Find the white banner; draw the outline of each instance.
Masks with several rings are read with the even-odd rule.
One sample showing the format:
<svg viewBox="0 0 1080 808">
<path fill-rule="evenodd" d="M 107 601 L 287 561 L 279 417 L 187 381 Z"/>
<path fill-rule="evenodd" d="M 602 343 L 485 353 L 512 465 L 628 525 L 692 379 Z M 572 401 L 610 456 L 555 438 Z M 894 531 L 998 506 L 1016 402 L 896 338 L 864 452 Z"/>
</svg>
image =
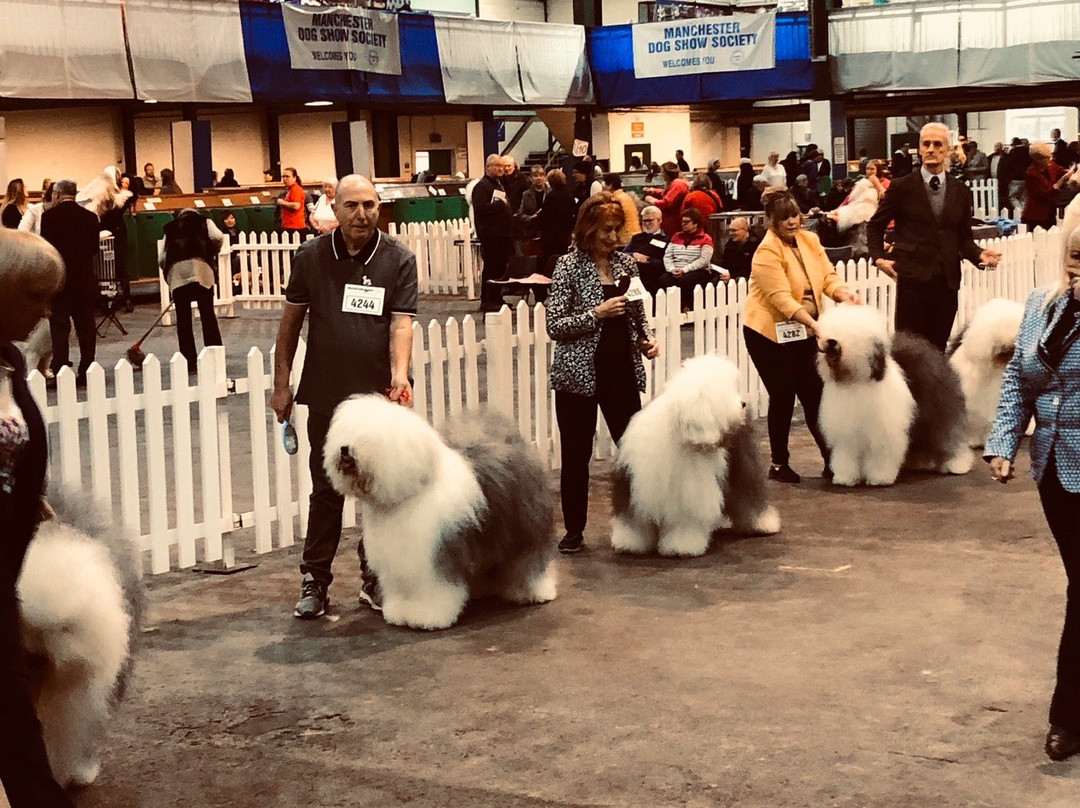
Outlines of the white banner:
<svg viewBox="0 0 1080 808">
<path fill-rule="evenodd" d="M 357 9 L 314 10 L 283 4 L 282 11 L 293 69 L 348 69 L 388 75 L 402 75 L 398 21 L 397 15 Z"/>
<path fill-rule="evenodd" d="M 755 14 L 735 14 L 727 16 L 679 20 L 656 23 L 636 24 L 632 26 L 635 78 L 647 78 L 745 70 L 770 69 L 775 67 L 775 12 Z"/>
</svg>

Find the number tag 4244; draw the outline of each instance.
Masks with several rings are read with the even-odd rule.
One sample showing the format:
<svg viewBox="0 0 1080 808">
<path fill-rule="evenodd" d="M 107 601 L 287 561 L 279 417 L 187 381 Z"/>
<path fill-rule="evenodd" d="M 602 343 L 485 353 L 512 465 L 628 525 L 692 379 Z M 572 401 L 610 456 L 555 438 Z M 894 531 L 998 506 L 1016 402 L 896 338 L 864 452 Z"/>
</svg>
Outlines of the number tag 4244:
<svg viewBox="0 0 1080 808">
<path fill-rule="evenodd" d="M 808 335 L 806 326 L 794 320 L 777 322 L 776 326 L 777 342 L 781 344 L 792 342 L 801 341 L 807 339 Z"/>
<path fill-rule="evenodd" d="M 375 316 L 381 316 L 384 308 L 385 288 L 381 287 L 356 284 L 346 284 L 343 297 L 342 311 L 348 313 Z"/>
</svg>

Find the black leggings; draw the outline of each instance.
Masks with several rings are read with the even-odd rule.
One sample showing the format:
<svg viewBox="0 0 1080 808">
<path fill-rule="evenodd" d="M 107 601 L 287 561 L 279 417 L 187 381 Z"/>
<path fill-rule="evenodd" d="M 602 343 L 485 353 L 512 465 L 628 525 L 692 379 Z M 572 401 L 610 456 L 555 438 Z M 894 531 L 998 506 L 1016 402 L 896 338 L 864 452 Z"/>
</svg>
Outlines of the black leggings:
<svg viewBox="0 0 1080 808">
<path fill-rule="evenodd" d="M 829 453 L 818 426 L 818 416 L 823 386 L 815 366 L 817 349 L 816 341 L 812 339 L 783 344 L 778 343 L 744 326 L 743 331 L 747 351 L 769 395 L 767 420 L 772 463 L 776 465 L 786 465 L 789 459 L 788 441 L 796 396 L 802 405 L 807 425 L 827 465 Z"/>
<path fill-rule="evenodd" d="M 193 329 L 192 302 L 198 305 L 203 334 L 204 346 L 222 346 L 222 339 L 214 308 L 214 288 L 205 288 L 196 282 L 181 286 L 173 291 L 173 298 L 176 309 L 177 335 L 180 353 L 186 358 L 190 370 L 196 369 L 198 356 Z"/>
<path fill-rule="evenodd" d="M 597 410 L 602 411 L 609 431 L 614 441 L 619 442 L 631 418 L 641 408 L 640 397 L 633 370 L 612 379 L 598 379 L 596 396 L 584 396 L 559 391 L 555 392 L 555 411 L 561 439 L 561 504 L 567 534 L 583 533 L 587 522 L 589 483 L 589 468 L 597 422 Z"/>
<path fill-rule="evenodd" d="M 0 582 L 0 780 L 12 808 L 73 808 L 73 804 L 52 776 L 42 736 L 42 730 L 34 709 L 28 659 L 21 642 L 19 612 L 14 580 L 5 571 Z"/>
<path fill-rule="evenodd" d="M 1052 457 L 1038 487 L 1045 515 L 1052 534 L 1057 542 L 1068 580 L 1065 619 L 1058 653 L 1056 685 L 1051 704 L 1049 716 L 1050 723 L 1080 733 L 1080 493 L 1072 493 L 1064 490 L 1059 479 L 1055 463 Z"/>
</svg>

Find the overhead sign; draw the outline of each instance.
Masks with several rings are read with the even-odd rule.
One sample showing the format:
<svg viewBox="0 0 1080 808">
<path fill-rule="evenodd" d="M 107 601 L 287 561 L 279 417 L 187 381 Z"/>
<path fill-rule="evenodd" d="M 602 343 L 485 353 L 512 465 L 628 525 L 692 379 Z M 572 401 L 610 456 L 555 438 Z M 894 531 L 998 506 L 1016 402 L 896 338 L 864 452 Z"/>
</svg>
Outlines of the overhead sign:
<svg viewBox="0 0 1080 808">
<path fill-rule="evenodd" d="M 631 138 L 644 138 L 645 132 L 645 126 L 644 122 L 631 122 Z"/>
<path fill-rule="evenodd" d="M 348 69 L 390 75 L 402 75 L 398 16 L 358 8 L 326 10 L 314 10 L 293 5 L 282 5 L 282 14 L 286 30 L 292 69 Z"/>
<path fill-rule="evenodd" d="M 647 78 L 745 70 L 771 69 L 775 67 L 776 12 L 743 14 L 632 25 L 635 78 Z"/>
</svg>

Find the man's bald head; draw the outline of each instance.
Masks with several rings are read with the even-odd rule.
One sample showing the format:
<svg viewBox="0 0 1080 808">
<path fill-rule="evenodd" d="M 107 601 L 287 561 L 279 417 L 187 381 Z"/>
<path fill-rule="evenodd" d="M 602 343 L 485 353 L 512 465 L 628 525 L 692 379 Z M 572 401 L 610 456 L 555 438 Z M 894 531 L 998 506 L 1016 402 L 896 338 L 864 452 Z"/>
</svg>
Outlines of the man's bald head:
<svg viewBox="0 0 1080 808">
<path fill-rule="evenodd" d="M 747 239 L 750 233 L 750 225 L 748 219 L 744 217 L 736 217 L 729 223 L 729 230 L 731 238 L 737 242 L 741 242 Z"/>
<path fill-rule="evenodd" d="M 498 154 L 491 154 L 486 158 L 485 167 L 485 172 L 488 177 L 497 178 L 503 176 L 505 164 L 503 158 Z"/>
<path fill-rule="evenodd" d="M 355 255 L 375 234 L 379 216 L 379 197 L 374 185 L 368 178 L 356 174 L 352 174 L 339 179 L 335 193 L 335 213 L 340 225 L 340 232 L 350 253 Z"/>
<path fill-rule="evenodd" d="M 378 193 L 370 179 L 358 174 L 349 174 L 339 179 L 335 191 L 335 197 L 341 194 L 344 188 L 355 187 L 366 189 L 370 189 L 370 191 L 375 193 L 376 198 L 378 198 Z"/>
</svg>

